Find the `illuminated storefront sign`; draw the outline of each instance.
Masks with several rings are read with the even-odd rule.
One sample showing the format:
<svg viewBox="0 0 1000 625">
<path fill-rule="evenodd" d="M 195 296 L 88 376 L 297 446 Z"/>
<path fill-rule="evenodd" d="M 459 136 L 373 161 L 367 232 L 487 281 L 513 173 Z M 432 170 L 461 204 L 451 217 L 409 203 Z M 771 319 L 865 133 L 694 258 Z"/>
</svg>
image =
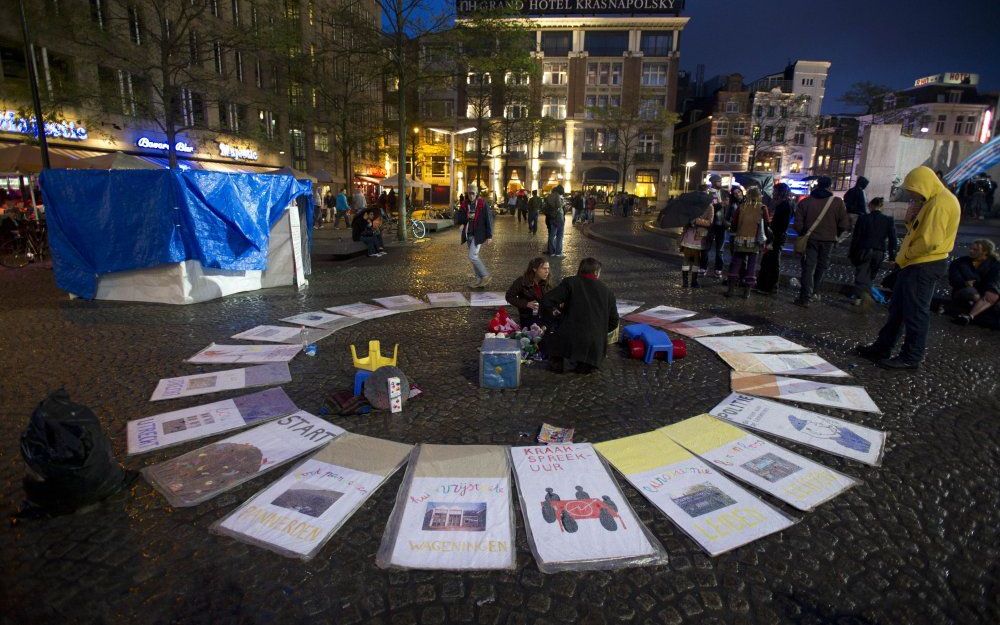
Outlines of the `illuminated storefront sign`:
<svg viewBox="0 0 1000 625">
<path fill-rule="evenodd" d="M 153 140 L 143 136 L 136 141 L 136 145 L 141 148 L 166 152 L 169 148 L 169 143 Z M 177 141 L 175 144 L 175 151 L 179 153 L 189 154 L 195 152 L 195 147 L 190 145 L 183 141 Z"/>
<path fill-rule="evenodd" d="M 684 0 L 456 0 L 456 11 L 459 16 L 468 16 L 479 11 L 509 10 L 523 15 L 540 16 L 603 15 L 670 14 L 679 14 L 684 7 Z"/>
<path fill-rule="evenodd" d="M 245 160 L 256 161 L 259 157 L 257 151 L 250 148 L 242 148 L 230 145 L 223 142 L 218 142 L 220 156 L 237 160 Z"/>
<path fill-rule="evenodd" d="M 975 74 L 958 72 L 950 72 L 919 78 L 914 82 L 914 86 L 918 87 L 930 84 L 963 85 L 977 85 L 979 81 L 979 75 Z"/>
<path fill-rule="evenodd" d="M 46 137 L 76 141 L 82 141 L 88 139 L 88 132 L 84 126 L 71 121 L 61 120 L 46 121 L 44 126 Z M 37 127 L 34 117 L 28 118 L 19 116 L 14 110 L 0 111 L 0 132 L 4 132 L 28 135 L 37 135 Z"/>
</svg>

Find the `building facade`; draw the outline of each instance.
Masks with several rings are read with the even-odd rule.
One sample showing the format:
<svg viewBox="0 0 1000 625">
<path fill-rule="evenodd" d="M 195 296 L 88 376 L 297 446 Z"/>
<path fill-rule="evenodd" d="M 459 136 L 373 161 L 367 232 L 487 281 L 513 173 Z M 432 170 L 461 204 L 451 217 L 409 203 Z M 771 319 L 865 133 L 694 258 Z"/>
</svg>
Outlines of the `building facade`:
<svg viewBox="0 0 1000 625">
<path fill-rule="evenodd" d="M 979 94 L 977 87 L 980 76 L 970 73 L 950 72 L 915 79 L 913 87 L 887 94 L 875 105 L 873 114 L 862 118 L 865 124 L 900 124 L 904 135 L 943 141 L 973 141 L 984 143 L 991 138 L 997 103 L 996 95 Z"/>
<path fill-rule="evenodd" d="M 861 149 L 861 124 L 858 115 L 830 115 L 823 116 L 816 132 L 816 153 L 812 171 L 813 175 L 830 177 L 833 181 L 833 190 L 844 191 L 853 186 L 855 166 Z"/>
</svg>

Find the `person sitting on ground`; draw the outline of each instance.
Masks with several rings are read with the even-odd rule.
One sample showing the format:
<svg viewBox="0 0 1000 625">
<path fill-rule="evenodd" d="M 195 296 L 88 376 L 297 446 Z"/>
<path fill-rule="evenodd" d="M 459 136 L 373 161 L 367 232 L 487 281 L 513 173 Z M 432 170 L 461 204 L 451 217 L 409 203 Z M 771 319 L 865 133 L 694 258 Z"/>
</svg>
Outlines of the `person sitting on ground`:
<svg viewBox="0 0 1000 625">
<path fill-rule="evenodd" d="M 530 261 L 524 274 L 516 278 L 506 293 L 506 302 L 518 309 L 520 316 L 520 324 L 524 329 L 535 323 L 546 326 L 551 326 L 542 318 L 551 316 L 541 309 L 540 302 L 546 293 L 551 290 L 548 280 L 550 273 L 550 264 L 544 257 L 536 257 Z"/>
<path fill-rule="evenodd" d="M 374 257 L 384 255 L 383 239 L 380 231 L 381 219 L 378 213 L 375 209 L 367 209 L 359 215 L 355 217 L 352 223 L 352 238 L 363 243 L 367 246 L 367 253 L 369 257 Z"/>
<path fill-rule="evenodd" d="M 619 317 L 614 293 L 600 280 L 601 264 L 597 259 L 587 257 L 580 262 L 577 275 L 566 278 L 556 287 L 541 299 L 541 308 L 548 310 L 561 310 L 561 321 L 549 356 L 552 369 L 555 373 L 571 370 L 581 373 L 589 373 L 600 367 L 607 353 L 608 333 L 618 327 Z"/>
<path fill-rule="evenodd" d="M 869 295 L 869 290 L 887 254 L 891 258 L 895 258 L 897 241 L 894 221 L 892 217 L 881 212 L 884 205 L 884 198 L 876 197 L 868 203 L 868 212 L 859 216 L 855 224 L 850 246 L 849 259 L 855 269 L 854 288 L 852 295 L 852 305 L 859 306 Z"/>
<path fill-rule="evenodd" d="M 992 308 L 995 315 L 998 310 L 997 303 L 1000 299 L 1000 256 L 997 252 L 996 246 L 991 240 L 982 239 L 974 241 L 970 246 L 969 254 L 952 262 L 949 268 L 949 280 L 952 290 L 952 301 L 964 311 L 955 321 L 963 325 L 968 325 L 978 316 Z"/>
</svg>

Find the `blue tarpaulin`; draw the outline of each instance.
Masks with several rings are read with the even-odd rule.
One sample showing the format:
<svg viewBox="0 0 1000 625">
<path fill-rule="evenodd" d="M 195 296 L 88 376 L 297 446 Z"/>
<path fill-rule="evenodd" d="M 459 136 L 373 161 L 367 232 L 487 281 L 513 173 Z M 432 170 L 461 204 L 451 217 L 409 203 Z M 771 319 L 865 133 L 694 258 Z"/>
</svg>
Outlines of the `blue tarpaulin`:
<svg viewBox="0 0 1000 625">
<path fill-rule="evenodd" d="M 203 267 L 230 270 L 265 270 L 270 229 L 294 199 L 303 195 L 307 204 L 304 228 L 311 235 L 313 215 L 311 183 L 287 176 L 264 174 L 238 174 L 188 170 L 53 170 L 44 171 L 40 179 L 56 282 L 61 289 L 90 300 L 95 296 L 99 275 L 191 260 L 199 261 Z"/>
</svg>

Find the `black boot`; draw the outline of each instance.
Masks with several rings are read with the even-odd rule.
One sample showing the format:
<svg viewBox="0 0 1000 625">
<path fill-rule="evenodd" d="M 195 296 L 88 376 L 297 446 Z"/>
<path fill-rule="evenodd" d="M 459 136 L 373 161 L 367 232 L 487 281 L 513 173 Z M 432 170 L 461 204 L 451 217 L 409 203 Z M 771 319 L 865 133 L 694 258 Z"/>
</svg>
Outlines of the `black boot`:
<svg viewBox="0 0 1000 625">
<path fill-rule="evenodd" d="M 750 298 L 750 295 L 751 287 L 747 285 L 744 285 L 743 288 L 742 296 L 745 300 Z"/>
<path fill-rule="evenodd" d="M 689 285 L 689 272 L 687 271 L 682 271 L 682 288 L 687 288 Z"/>
<path fill-rule="evenodd" d="M 728 281 L 728 286 L 726 291 L 724 294 L 725 297 L 732 297 L 734 293 L 735 280 L 730 278 Z"/>
<path fill-rule="evenodd" d="M 698 279 L 699 273 L 696 271 L 692 271 L 691 276 L 691 288 L 699 288 L 700 286 Z"/>
</svg>

